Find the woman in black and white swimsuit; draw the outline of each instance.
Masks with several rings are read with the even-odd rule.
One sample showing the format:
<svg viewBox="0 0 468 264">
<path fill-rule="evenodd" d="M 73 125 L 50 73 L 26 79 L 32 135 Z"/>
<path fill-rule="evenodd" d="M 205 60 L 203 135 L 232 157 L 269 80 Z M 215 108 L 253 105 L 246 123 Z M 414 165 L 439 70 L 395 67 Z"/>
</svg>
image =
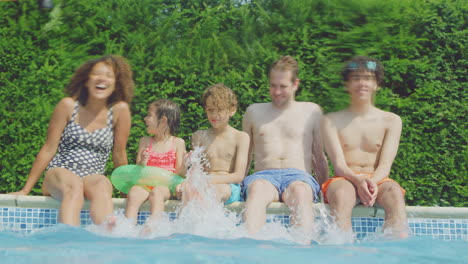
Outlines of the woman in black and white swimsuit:
<svg viewBox="0 0 468 264">
<path fill-rule="evenodd" d="M 133 93 L 134 84 L 130 67 L 126 60 L 119 56 L 104 56 L 104 57 L 86 62 L 75 72 L 66 90 L 70 97 L 63 98 L 56 106 L 50 120 L 46 142 L 39 152 L 33 164 L 26 183 L 22 190 L 11 194 L 27 195 L 41 176 L 42 172 L 46 170 L 43 186 L 43 193 L 62 201 L 59 216 L 59 222 L 71 225 L 80 225 L 80 212 L 83 206 L 85 196 L 90 202 L 90 215 L 95 224 L 101 224 L 113 213 L 112 192 L 112 185 L 107 177 L 103 175 L 111 149 L 115 167 L 127 164 L 126 146 L 130 131 L 131 121 L 129 106 Z"/>
</svg>

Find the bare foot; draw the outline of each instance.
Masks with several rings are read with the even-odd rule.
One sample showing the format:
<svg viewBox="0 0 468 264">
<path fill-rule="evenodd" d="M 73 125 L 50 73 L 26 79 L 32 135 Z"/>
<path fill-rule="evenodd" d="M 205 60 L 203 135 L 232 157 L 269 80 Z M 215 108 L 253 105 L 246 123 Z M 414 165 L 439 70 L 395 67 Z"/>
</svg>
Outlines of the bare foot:
<svg viewBox="0 0 468 264">
<path fill-rule="evenodd" d="M 113 231 L 116 226 L 117 217 L 113 215 L 108 217 L 107 218 L 102 224 L 102 225 L 105 229 L 105 230 L 109 232 Z"/>
<path fill-rule="evenodd" d="M 145 224 L 142 228 L 140 232 L 140 237 L 146 237 L 150 235 L 152 232 L 153 234 L 153 229 L 150 224 Z"/>
</svg>

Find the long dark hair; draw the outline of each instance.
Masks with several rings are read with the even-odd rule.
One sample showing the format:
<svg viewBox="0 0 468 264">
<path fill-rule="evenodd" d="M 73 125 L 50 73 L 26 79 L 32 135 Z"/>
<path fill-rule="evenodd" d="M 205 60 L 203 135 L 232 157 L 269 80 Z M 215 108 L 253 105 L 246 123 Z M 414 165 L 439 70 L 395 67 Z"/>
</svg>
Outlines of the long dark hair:
<svg viewBox="0 0 468 264">
<path fill-rule="evenodd" d="M 100 58 L 90 60 L 81 65 L 75 72 L 65 90 L 66 93 L 70 96 L 77 99 L 82 105 L 86 105 L 88 97 L 88 90 L 85 83 L 88 81 L 89 75 L 93 67 L 98 63 L 102 62 L 111 67 L 114 72 L 115 78 L 115 90 L 108 100 L 107 104 L 110 106 L 120 101 L 123 101 L 130 104 L 133 96 L 134 83 L 133 78 L 133 73 L 129 64 L 124 57 L 115 55 L 107 55 Z"/>
<path fill-rule="evenodd" d="M 179 129 L 180 121 L 180 117 L 181 113 L 180 108 L 178 104 L 170 100 L 166 99 L 160 99 L 151 103 L 150 106 L 154 106 L 156 111 L 156 115 L 158 122 L 162 117 L 166 117 L 169 129 L 171 135 L 175 135 L 178 129 Z"/>
</svg>

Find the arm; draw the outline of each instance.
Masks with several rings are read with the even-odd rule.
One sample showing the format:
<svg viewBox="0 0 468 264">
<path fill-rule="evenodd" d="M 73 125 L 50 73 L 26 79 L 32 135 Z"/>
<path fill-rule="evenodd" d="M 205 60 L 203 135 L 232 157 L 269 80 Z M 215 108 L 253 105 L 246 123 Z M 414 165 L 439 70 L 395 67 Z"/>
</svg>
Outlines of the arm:
<svg viewBox="0 0 468 264">
<path fill-rule="evenodd" d="M 186 169 L 184 165 L 184 156 L 186 152 L 186 148 L 184 139 L 178 138 L 176 140 L 176 160 L 175 173 L 179 175 L 184 175 Z"/>
<path fill-rule="evenodd" d="M 320 185 L 326 181 L 329 177 L 329 173 L 328 162 L 325 156 L 323 148 L 323 143 L 322 139 L 320 125 L 321 127 L 321 121 L 323 117 L 321 108 L 320 109 L 315 120 L 314 128 L 313 132 L 312 153 L 312 167 L 318 180 Z"/>
<path fill-rule="evenodd" d="M 127 103 L 123 102 L 118 102 L 114 107 L 115 117 L 114 136 L 113 157 L 114 167 L 116 168 L 120 166 L 128 164 L 126 149 L 126 147 L 129 136 L 131 124 L 131 116 L 129 107 Z"/>
<path fill-rule="evenodd" d="M 234 171 L 228 174 L 219 175 L 219 177 L 212 177 L 212 184 L 220 184 L 239 183 L 243 180 L 246 174 L 247 169 L 249 146 L 250 142 L 250 138 L 248 134 L 244 132 L 238 132 L 236 138 L 236 151 Z"/>
<path fill-rule="evenodd" d="M 35 160 L 29 173 L 28 178 L 23 188 L 18 192 L 10 193 L 14 195 L 28 195 L 39 179 L 41 175 L 54 156 L 57 150 L 61 137 L 62 133 L 70 119 L 74 106 L 74 100 L 71 98 L 63 98 L 57 105 L 54 110 L 50 120 L 47 134 L 47 138 L 45 143 L 40 150 Z"/>
<path fill-rule="evenodd" d="M 346 162 L 342 148 L 340 142 L 337 129 L 333 122 L 329 116 L 322 117 L 321 128 L 321 134 L 323 138 L 323 142 L 326 152 L 332 163 L 335 171 L 335 175 L 344 177 L 354 184 L 358 182 L 359 178 L 348 166 Z"/>
<path fill-rule="evenodd" d="M 388 176 L 390 172 L 392 165 L 397 153 L 401 134 L 402 128 L 402 121 L 400 117 L 390 112 L 388 117 L 389 127 L 386 133 L 382 147 L 377 168 L 374 172 L 372 179 L 373 182 L 376 183 Z"/>
<path fill-rule="evenodd" d="M 251 115 L 250 111 L 252 106 L 247 108 L 246 112 L 243 117 L 242 122 L 242 130 L 247 133 L 247 134 L 249 138 L 249 143 L 247 155 L 247 159 L 246 170 L 244 175 L 248 175 L 248 174 L 252 160 L 254 144 L 253 137 L 253 128 L 251 119 Z"/>
<path fill-rule="evenodd" d="M 369 178 L 356 175 L 347 165 L 338 135 L 338 131 L 333 121 L 330 116 L 326 116 L 322 119 L 321 132 L 323 139 L 325 149 L 335 169 L 335 175 L 344 177 L 352 183 L 357 189 L 358 196 L 360 197 L 362 203 L 367 206 L 372 206 L 375 201 L 377 193 L 377 189 L 375 184 Z"/>
<path fill-rule="evenodd" d="M 149 143 L 148 137 L 142 137 L 139 142 L 138 150 L 137 151 L 136 164 L 144 166 L 146 166 L 148 157 L 148 154 L 146 153 L 146 149 Z"/>
</svg>

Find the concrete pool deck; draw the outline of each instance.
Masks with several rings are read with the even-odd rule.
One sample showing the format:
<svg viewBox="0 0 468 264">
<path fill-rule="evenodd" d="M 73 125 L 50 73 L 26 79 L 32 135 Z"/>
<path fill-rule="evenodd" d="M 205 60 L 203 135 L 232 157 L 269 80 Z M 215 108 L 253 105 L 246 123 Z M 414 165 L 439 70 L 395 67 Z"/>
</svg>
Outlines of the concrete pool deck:
<svg viewBox="0 0 468 264">
<path fill-rule="evenodd" d="M 460 207 L 431 207 L 407 206 L 406 210 L 409 218 L 426 218 L 459 219 L 468 219 L 468 208 Z M 48 196 L 34 196 L 12 195 L 0 195 L 0 207 L 34 208 L 44 208 L 59 209 L 60 205 L 60 202 Z M 353 217 L 359 217 L 384 218 L 384 210 L 381 208 L 376 206 L 372 207 L 356 206 L 353 211 Z M 286 215 L 290 213 L 289 209 L 285 204 L 278 202 L 273 202 L 267 209 L 267 214 L 277 214 Z M 244 202 L 236 202 L 226 206 L 227 209 L 234 212 L 239 213 L 244 209 Z M 168 200 L 165 204 L 167 212 L 173 212 L 180 205 L 180 201 L 174 200 Z M 124 209 L 126 205 L 126 198 L 113 198 L 113 201 L 115 209 Z M 140 211 L 149 211 L 149 206 L 148 202 L 145 202 L 140 209 Z M 82 210 L 89 210 L 89 201 L 86 200 Z M 320 204 L 314 204 L 314 207 L 317 211 Z"/>
</svg>

